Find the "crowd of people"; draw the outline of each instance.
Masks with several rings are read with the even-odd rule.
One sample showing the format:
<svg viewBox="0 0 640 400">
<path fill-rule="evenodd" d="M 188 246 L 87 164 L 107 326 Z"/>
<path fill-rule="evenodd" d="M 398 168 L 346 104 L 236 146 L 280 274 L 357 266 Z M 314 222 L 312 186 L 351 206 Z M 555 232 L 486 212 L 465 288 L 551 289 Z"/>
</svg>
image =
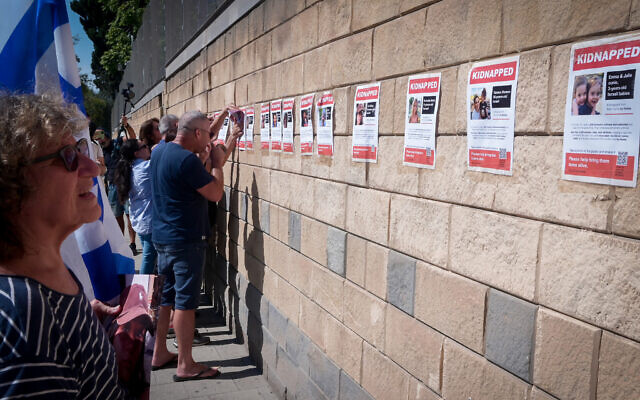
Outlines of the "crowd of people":
<svg viewBox="0 0 640 400">
<path fill-rule="evenodd" d="M 0 233 L 0 333 L 4 337 L 0 344 L 0 381 L 11 383 L 0 385 L 0 397 L 40 394 L 50 394 L 56 398 L 126 398 L 132 395 L 118 380 L 116 356 L 100 322 L 104 317 L 118 315 L 122 306 L 110 307 L 96 300 L 89 302 L 83 293 L 81 283 L 61 259 L 60 247 L 65 238 L 83 224 L 95 221 L 101 216 L 101 209 L 92 191 L 94 177 L 103 176 L 111 206 L 124 234 L 124 215 L 129 226 L 132 251 L 136 251 L 134 242 L 136 233 L 142 245 L 141 274 L 159 274 L 163 282 L 151 369 L 176 367 L 175 381 L 215 378 L 221 371 L 196 362 L 192 356 L 192 345 L 199 344 L 194 315 L 199 302 L 207 239 L 210 233 L 207 203 L 219 201 L 223 195 L 223 167 L 243 133 L 243 124 L 235 124 L 224 144 L 213 145 L 223 123 L 229 115 L 229 106 L 216 119 L 194 110 L 179 117 L 171 115 L 145 121 L 136 135 L 124 116 L 122 133 L 113 137 L 100 129 L 91 129 L 91 141 L 73 137 L 88 124 L 76 107 L 50 95 L 24 95 L 2 94 L 0 99 L 0 201 L 0 222 L 4 228 Z M 172 330 L 176 337 L 177 354 L 167 349 L 166 340 Z M 90 159 L 90 145 L 96 157 Z"/>
</svg>

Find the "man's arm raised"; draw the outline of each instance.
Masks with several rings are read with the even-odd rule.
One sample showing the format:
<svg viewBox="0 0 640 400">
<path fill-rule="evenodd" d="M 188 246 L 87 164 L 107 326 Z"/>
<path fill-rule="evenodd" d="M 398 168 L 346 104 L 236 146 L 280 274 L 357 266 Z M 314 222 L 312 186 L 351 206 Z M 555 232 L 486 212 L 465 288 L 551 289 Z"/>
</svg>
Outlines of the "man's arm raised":
<svg viewBox="0 0 640 400">
<path fill-rule="evenodd" d="M 212 164 L 211 174 L 214 178 L 211 182 L 196 190 L 209 201 L 217 202 L 221 199 L 224 193 L 224 176 L 222 167 L 224 163 L 224 152 L 220 147 L 216 146 L 211 150 L 210 154 L 211 166 Z"/>
</svg>

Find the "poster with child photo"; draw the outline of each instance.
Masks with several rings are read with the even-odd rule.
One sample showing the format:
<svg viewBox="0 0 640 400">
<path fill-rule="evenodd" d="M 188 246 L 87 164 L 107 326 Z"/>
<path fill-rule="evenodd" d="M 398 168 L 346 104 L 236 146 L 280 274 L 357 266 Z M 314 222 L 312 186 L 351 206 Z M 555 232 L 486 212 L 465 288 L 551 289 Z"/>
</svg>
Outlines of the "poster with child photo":
<svg viewBox="0 0 640 400">
<path fill-rule="evenodd" d="M 565 120 L 563 146 L 563 179 L 576 181 L 627 187 L 636 187 L 637 179 L 640 127 L 640 99 L 635 93 L 635 88 L 639 87 L 637 70 L 640 65 L 640 35 L 633 34 L 574 44 L 572 48 L 565 111 Z"/>
</svg>

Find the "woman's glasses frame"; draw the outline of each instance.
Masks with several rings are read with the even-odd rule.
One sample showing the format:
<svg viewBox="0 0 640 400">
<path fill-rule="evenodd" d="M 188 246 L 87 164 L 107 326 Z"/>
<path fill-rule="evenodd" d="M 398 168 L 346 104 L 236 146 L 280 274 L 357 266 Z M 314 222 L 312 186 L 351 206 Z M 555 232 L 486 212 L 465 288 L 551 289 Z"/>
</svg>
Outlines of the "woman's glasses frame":
<svg viewBox="0 0 640 400">
<path fill-rule="evenodd" d="M 66 169 L 70 172 L 76 171 L 78 167 L 78 159 L 79 153 L 89 158 L 89 153 L 88 142 L 86 138 L 82 138 L 73 145 L 68 145 L 64 146 L 59 150 L 53 153 L 36 158 L 28 163 L 31 164 L 35 164 L 46 161 L 50 159 L 58 158 L 62 159 Z"/>
</svg>

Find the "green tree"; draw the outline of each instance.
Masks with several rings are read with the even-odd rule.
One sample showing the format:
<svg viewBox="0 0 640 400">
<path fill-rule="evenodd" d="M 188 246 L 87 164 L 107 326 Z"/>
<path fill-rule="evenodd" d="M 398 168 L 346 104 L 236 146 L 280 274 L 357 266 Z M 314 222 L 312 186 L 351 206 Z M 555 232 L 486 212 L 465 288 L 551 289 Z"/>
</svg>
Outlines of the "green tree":
<svg viewBox="0 0 640 400">
<path fill-rule="evenodd" d="M 87 35 L 94 45 L 91 63 L 92 71 L 96 78 L 93 83 L 100 91 L 109 93 L 112 98 L 118 91 L 118 87 L 123 75 L 124 67 L 130 58 L 131 44 L 136 35 L 142 21 L 142 15 L 149 0 L 72 0 L 70 4 L 72 10 L 80 16 L 80 21 Z"/>
</svg>

